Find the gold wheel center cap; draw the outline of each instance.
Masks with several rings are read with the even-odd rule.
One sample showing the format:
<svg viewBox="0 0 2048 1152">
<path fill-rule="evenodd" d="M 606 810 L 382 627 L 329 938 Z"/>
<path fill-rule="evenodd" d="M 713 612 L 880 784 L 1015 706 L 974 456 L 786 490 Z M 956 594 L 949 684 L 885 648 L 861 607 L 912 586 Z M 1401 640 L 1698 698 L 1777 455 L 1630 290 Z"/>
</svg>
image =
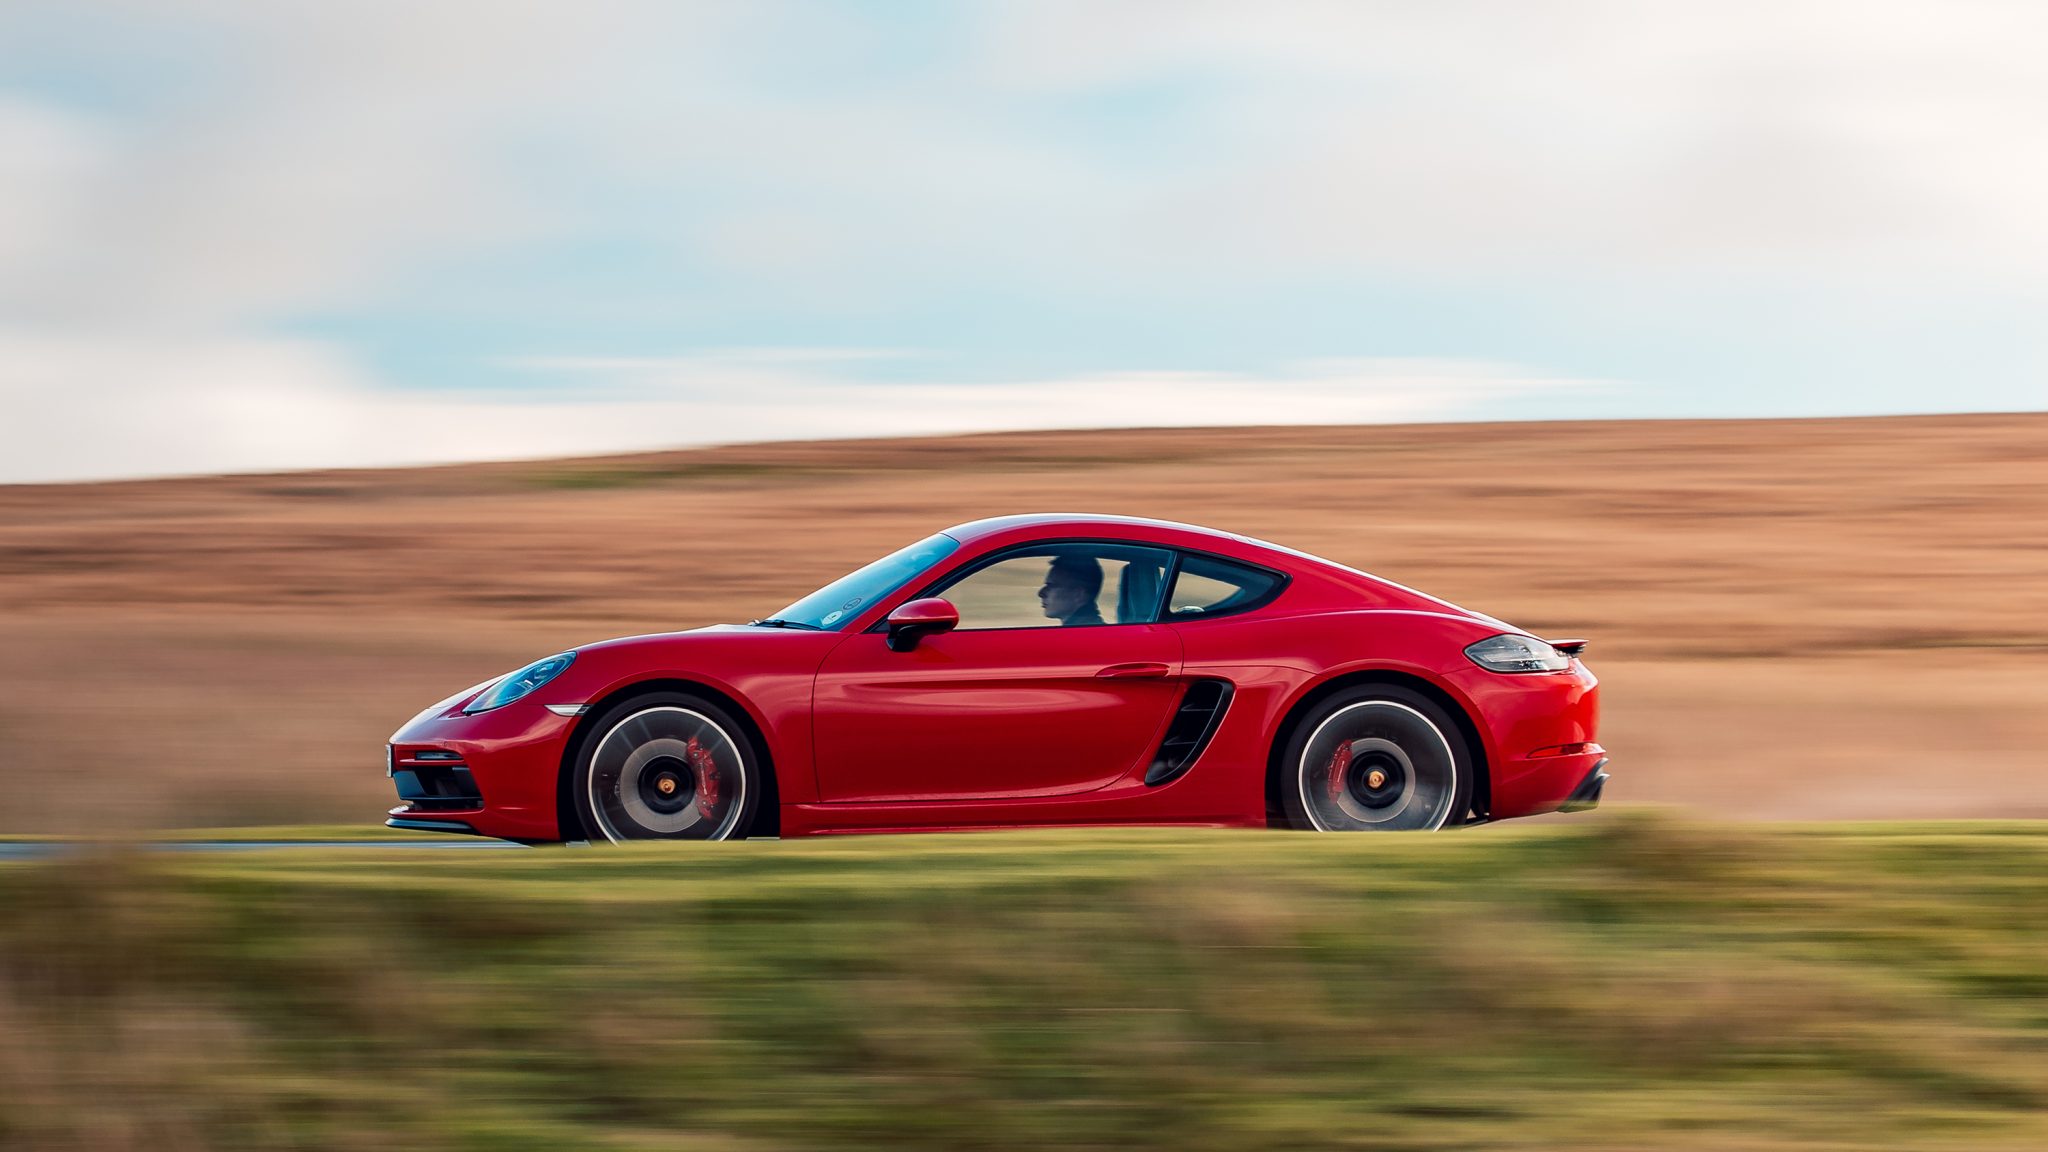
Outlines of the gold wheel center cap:
<svg viewBox="0 0 2048 1152">
<path fill-rule="evenodd" d="M 1375 790 L 1384 786 L 1387 780 L 1386 774 L 1383 770 L 1375 769 L 1367 773 L 1367 785 Z"/>
<path fill-rule="evenodd" d="M 677 788 L 677 782 L 672 778 L 665 777 L 658 782 L 657 787 L 660 792 L 665 795 L 673 794 Z"/>
</svg>

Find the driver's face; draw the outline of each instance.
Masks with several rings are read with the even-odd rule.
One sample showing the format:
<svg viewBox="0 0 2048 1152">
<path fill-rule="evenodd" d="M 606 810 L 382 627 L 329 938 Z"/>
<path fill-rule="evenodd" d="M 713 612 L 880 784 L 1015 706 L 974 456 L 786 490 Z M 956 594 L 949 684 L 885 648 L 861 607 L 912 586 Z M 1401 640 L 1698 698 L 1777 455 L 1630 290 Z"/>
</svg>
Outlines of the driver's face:
<svg viewBox="0 0 2048 1152">
<path fill-rule="evenodd" d="M 1059 575 L 1050 575 L 1038 592 L 1045 617 L 1057 619 L 1064 619 L 1080 608 L 1087 598 L 1082 586 Z"/>
</svg>

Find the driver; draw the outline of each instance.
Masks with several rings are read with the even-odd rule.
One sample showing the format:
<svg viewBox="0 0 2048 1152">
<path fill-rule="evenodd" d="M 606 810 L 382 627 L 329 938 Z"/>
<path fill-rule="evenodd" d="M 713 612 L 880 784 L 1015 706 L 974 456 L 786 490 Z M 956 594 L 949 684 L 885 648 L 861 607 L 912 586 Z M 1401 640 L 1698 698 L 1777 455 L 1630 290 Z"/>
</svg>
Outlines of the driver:
<svg viewBox="0 0 2048 1152">
<path fill-rule="evenodd" d="M 1093 557 L 1078 555 L 1059 555 L 1052 560 L 1044 583 L 1038 593 L 1044 615 L 1060 622 L 1062 626 L 1097 625 L 1105 623 L 1096 602 L 1105 579 L 1101 562 Z"/>
</svg>

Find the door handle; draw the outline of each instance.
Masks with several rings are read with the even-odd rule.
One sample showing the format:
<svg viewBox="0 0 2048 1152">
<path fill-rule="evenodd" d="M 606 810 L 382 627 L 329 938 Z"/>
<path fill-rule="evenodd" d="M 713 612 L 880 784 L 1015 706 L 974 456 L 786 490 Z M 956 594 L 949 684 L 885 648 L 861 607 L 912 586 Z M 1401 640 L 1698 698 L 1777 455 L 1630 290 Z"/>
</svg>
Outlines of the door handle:
<svg viewBox="0 0 2048 1152">
<path fill-rule="evenodd" d="M 1138 679 L 1163 678 L 1168 675 L 1169 669 L 1168 664 L 1156 662 L 1134 662 L 1112 665 L 1097 672 L 1097 679 Z"/>
</svg>

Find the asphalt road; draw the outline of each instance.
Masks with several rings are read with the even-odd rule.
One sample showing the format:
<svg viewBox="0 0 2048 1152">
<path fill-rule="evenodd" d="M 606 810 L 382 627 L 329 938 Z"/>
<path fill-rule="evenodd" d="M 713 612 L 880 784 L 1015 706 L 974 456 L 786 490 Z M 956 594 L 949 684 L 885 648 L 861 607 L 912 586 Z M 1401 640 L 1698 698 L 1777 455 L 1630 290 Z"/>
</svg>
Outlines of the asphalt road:
<svg viewBox="0 0 2048 1152">
<path fill-rule="evenodd" d="M 142 842 L 126 846 L 148 851 L 175 852 L 232 852 L 288 849 L 411 850 L 415 849 L 468 850 L 524 849 L 528 846 L 509 841 L 477 837 L 364 841 L 338 840 L 312 841 L 214 841 Z M 46 858 L 91 849 L 97 845 L 82 842 L 17 841 L 0 843 L 0 861 Z"/>
</svg>

